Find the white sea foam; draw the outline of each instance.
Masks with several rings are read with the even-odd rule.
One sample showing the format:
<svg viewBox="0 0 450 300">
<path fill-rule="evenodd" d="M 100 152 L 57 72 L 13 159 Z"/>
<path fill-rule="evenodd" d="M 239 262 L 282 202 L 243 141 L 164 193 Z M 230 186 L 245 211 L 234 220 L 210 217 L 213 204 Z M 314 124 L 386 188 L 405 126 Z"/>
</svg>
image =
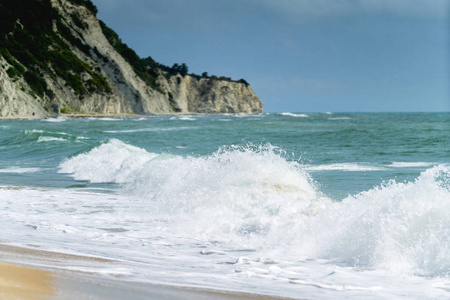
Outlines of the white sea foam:
<svg viewBox="0 0 450 300">
<path fill-rule="evenodd" d="M 53 118 L 43 119 L 43 121 L 48 122 L 63 122 L 69 119 L 65 117 L 56 117 L 58 118 Z"/>
<path fill-rule="evenodd" d="M 103 131 L 106 133 L 126 133 L 145 132 L 151 132 L 168 131 L 172 131 L 183 130 L 192 129 L 192 127 L 167 127 L 165 128 L 143 128 L 135 129 L 123 130 L 119 130 Z"/>
<path fill-rule="evenodd" d="M 61 138 L 45 136 L 40 136 L 37 141 L 38 143 L 45 142 L 60 141 L 65 142 L 68 140 Z"/>
<path fill-rule="evenodd" d="M 88 119 L 86 120 L 101 121 L 121 121 L 124 119 L 120 117 L 113 118 L 107 117 L 89 117 L 85 119 Z"/>
<path fill-rule="evenodd" d="M 73 177 L 78 180 L 88 180 L 92 182 L 116 182 L 120 183 L 130 181 L 133 174 L 136 170 L 140 169 L 145 162 L 156 157 L 156 154 L 148 153 L 143 149 L 125 144 L 119 140 L 113 139 L 107 143 L 96 148 L 87 153 L 79 155 L 61 163 L 59 167 L 59 172 L 72 174 Z"/>
<path fill-rule="evenodd" d="M 38 168 L 31 168 L 13 167 L 8 167 L 10 168 L 0 169 L 0 173 L 33 173 L 38 172 L 42 169 Z"/>
<path fill-rule="evenodd" d="M 426 162 L 393 162 L 388 166 L 395 168 L 404 168 L 425 167 L 429 167 L 435 165 L 434 163 Z"/>
<path fill-rule="evenodd" d="M 385 170 L 385 168 L 375 166 L 365 165 L 354 163 L 337 163 L 335 164 L 315 165 L 307 165 L 306 164 L 305 169 L 309 171 L 351 171 L 355 172 L 364 171 L 378 171 Z"/>
<path fill-rule="evenodd" d="M 243 291 L 254 285 L 256 291 L 271 290 L 286 291 L 280 294 L 288 296 L 299 295 L 297 285 L 301 285 L 306 298 L 333 299 L 338 291 L 344 298 L 391 297 L 411 295 L 417 298 L 438 298 L 445 294 L 440 279 L 450 275 L 450 173 L 448 166 L 436 166 L 422 173 L 415 181 L 404 183 L 390 182 L 338 202 L 322 197 L 303 167 L 297 163 L 287 161 L 280 150 L 271 146 L 226 147 L 208 156 L 198 157 L 184 157 L 169 155 L 157 155 L 114 139 L 88 152 L 72 157 L 60 165 L 60 170 L 82 180 L 123 183 L 123 188 L 118 195 L 105 196 L 67 191 L 44 192 L 26 191 L 27 197 L 15 190 L 1 191 L 11 200 L 17 192 L 30 206 L 19 208 L 20 213 L 10 212 L 13 205 L 24 205 L 19 201 L 9 202 L 5 222 L 20 218 L 17 228 L 23 228 L 23 221 L 35 231 L 34 240 L 39 234 L 59 243 L 71 236 L 70 240 L 82 243 L 77 249 L 90 249 L 91 254 L 147 262 L 142 266 L 137 265 L 123 269 L 125 273 L 134 274 L 142 272 L 142 278 L 173 281 L 212 287 L 223 286 Z M 63 214 L 55 214 L 56 208 Z"/>
<path fill-rule="evenodd" d="M 298 114 L 286 112 L 282 113 L 280 113 L 281 115 L 286 116 L 296 117 L 300 117 L 305 118 L 310 116 L 306 114 Z"/>
<path fill-rule="evenodd" d="M 165 219 L 165 231 L 180 236 L 227 242 L 240 249 L 254 249 L 264 252 L 268 251 L 277 257 L 302 259 L 317 258 L 332 260 L 349 267 L 388 270 L 397 274 L 414 274 L 428 276 L 450 276 L 450 172 L 447 166 L 436 166 L 422 173 L 414 182 L 402 183 L 391 182 L 345 199 L 341 202 L 333 202 L 322 196 L 300 164 L 285 160 L 275 147 L 268 145 L 257 147 L 232 147 L 224 148 L 207 157 L 184 157 L 169 155 L 157 155 L 116 140 L 111 141 L 86 153 L 76 156 L 61 164 L 61 172 L 71 173 L 75 178 L 95 182 L 112 182 L 125 183 L 124 191 L 144 205 L 122 216 L 129 222 L 150 222 L 156 219 Z"/>
<path fill-rule="evenodd" d="M 31 130 L 25 130 L 25 134 L 41 133 L 42 133 L 46 132 L 42 130 L 33 129 Z"/>
<path fill-rule="evenodd" d="M 393 180 L 387 184 L 345 199 L 340 203 L 329 204 L 323 212 L 310 219 L 307 224 L 298 228 L 302 235 L 293 239 L 301 253 L 306 250 L 306 255 L 337 260 L 349 266 L 373 269 L 384 269 L 397 274 L 415 274 L 423 276 L 450 276 L 450 206 L 450 171 L 448 167 L 442 166 L 437 166 L 422 173 L 414 182 L 404 183 L 397 183 Z"/>
<path fill-rule="evenodd" d="M 353 118 L 348 117 L 336 117 L 334 118 L 328 118 L 328 120 L 349 120 Z"/>
</svg>

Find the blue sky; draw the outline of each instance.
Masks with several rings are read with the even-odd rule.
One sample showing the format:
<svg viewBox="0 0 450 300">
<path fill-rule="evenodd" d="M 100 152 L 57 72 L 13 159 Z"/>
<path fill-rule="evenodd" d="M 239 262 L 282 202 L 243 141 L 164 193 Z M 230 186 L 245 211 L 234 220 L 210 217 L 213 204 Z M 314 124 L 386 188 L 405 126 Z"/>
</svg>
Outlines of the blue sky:
<svg viewBox="0 0 450 300">
<path fill-rule="evenodd" d="M 123 40 L 142 57 L 152 56 L 158 62 L 171 66 L 175 63 L 187 63 L 190 72 L 200 74 L 205 71 L 209 74 L 247 80 L 264 103 L 264 112 L 353 112 L 402 111 L 450 111 L 450 0 L 163 0 L 92 0 L 99 10 L 98 17 L 117 32 Z"/>
</svg>

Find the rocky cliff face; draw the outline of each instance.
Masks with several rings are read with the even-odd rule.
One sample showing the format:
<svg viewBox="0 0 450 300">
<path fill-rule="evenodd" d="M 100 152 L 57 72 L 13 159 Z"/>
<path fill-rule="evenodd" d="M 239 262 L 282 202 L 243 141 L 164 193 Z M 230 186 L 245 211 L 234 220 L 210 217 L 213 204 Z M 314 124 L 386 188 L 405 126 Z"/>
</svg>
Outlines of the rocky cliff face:
<svg viewBox="0 0 450 300">
<path fill-rule="evenodd" d="M 105 30 L 89 6 L 81 4 L 91 1 L 51 0 L 39 1 L 49 4 L 42 9 L 49 9 L 52 19 L 45 30 L 45 22 L 39 27 L 40 31 L 33 36 L 25 35 L 33 32 L 32 24 L 23 24 L 24 12 L 14 12 L 14 7 L 10 7 L 8 29 L 4 34 L 0 50 L 0 117 L 43 117 L 52 115 L 57 111 L 73 113 L 108 113 L 112 114 L 129 113 L 241 113 L 257 113 L 262 111 L 262 104 L 249 85 L 243 83 L 186 75 L 171 75 L 159 69 L 152 70 L 150 75 L 140 76 L 130 62 L 135 56 L 124 57 L 105 35 Z M 34 38 L 41 44 L 41 49 L 31 49 L 35 46 L 27 41 Z M 18 39 L 24 39 L 23 43 L 18 44 Z M 28 3 L 35 0 L 21 0 Z"/>
<path fill-rule="evenodd" d="M 2 66 L 0 69 L 0 117 L 17 117 L 30 118 L 34 116 L 47 116 L 49 113 L 44 108 L 42 101 L 38 101 L 35 97 L 31 96 L 32 91 L 28 86 L 25 81 L 21 78 L 14 81 L 10 78 L 4 66 L 8 66 L 7 62 L 0 56 L 0 65 Z"/>
<path fill-rule="evenodd" d="M 217 80 L 210 78 L 198 78 L 188 75 L 184 76 L 179 75 L 168 78 L 168 80 L 163 77 L 159 77 L 161 89 L 165 96 L 171 103 L 174 110 L 180 112 L 215 113 L 260 113 L 263 108 L 262 103 L 254 93 L 250 86 L 242 83 L 221 80 Z"/>
</svg>

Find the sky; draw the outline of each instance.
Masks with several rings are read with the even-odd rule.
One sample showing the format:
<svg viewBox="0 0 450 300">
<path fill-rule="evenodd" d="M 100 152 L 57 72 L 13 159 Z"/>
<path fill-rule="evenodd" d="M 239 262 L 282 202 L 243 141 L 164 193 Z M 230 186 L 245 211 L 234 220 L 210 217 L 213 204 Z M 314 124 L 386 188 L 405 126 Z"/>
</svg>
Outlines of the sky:
<svg viewBox="0 0 450 300">
<path fill-rule="evenodd" d="M 264 112 L 375 112 L 450 111 L 450 0 L 126 0 L 91 0 L 98 8 L 98 17 L 119 34 L 123 42 L 133 49 L 143 58 L 150 56 L 155 60 L 166 65 L 186 63 L 190 73 L 215 75 L 247 80 L 264 104 Z"/>
</svg>

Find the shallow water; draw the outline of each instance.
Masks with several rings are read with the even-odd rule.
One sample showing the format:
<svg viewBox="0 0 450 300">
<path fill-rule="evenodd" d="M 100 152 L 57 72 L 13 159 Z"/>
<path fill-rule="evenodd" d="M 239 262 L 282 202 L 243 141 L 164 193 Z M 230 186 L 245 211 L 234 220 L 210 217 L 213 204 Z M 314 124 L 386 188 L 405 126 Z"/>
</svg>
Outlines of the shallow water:
<svg viewBox="0 0 450 300">
<path fill-rule="evenodd" d="M 338 297 L 358 299 L 401 298 L 432 299 L 449 297 L 450 251 L 450 113 L 337 114 L 283 113 L 282 114 L 153 116 L 142 118 L 103 118 L 0 121 L 0 240 L 17 245 L 39 247 L 50 250 L 116 259 L 121 263 L 102 268 L 80 265 L 78 269 L 134 281 L 156 282 L 303 298 L 334 299 Z"/>
</svg>

